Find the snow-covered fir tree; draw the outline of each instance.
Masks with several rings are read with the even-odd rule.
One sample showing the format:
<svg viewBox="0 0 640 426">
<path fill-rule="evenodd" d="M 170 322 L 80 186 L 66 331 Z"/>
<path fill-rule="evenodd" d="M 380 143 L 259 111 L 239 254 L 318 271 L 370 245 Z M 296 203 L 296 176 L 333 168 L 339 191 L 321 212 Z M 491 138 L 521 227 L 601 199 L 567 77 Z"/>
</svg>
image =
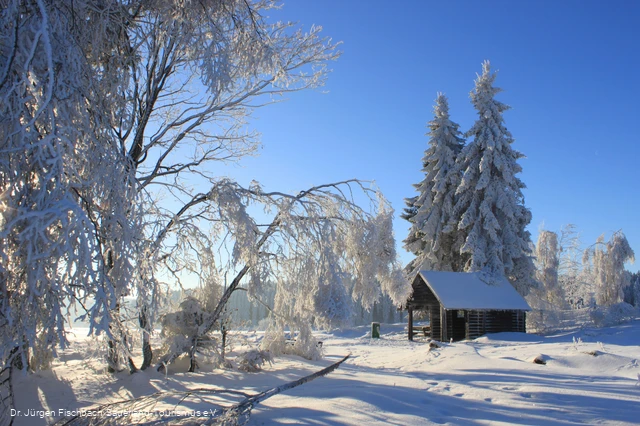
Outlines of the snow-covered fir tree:
<svg viewBox="0 0 640 426">
<path fill-rule="evenodd" d="M 454 170 L 456 158 L 463 146 L 464 142 L 458 125 L 450 120 L 448 101 L 445 95 L 441 93 L 437 95 L 433 119 L 428 124 L 429 147 L 425 152 L 422 161 L 425 178 L 419 184 L 414 185 L 419 194 L 415 197 L 406 199 L 407 207 L 402 217 L 411 223 L 408 237 L 404 241 L 404 247 L 417 257 L 407 266 L 407 272 L 410 277 L 414 276 L 419 269 L 450 271 L 458 271 L 461 267 L 456 238 L 455 227 L 451 225 L 455 190 L 460 178 Z"/>
<path fill-rule="evenodd" d="M 630 285 L 625 293 L 629 295 L 628 298 L 626 296 L 625 299 L 629 303 L 636 307 L 640 307 L 640 272 L 636 272 L 634 273 L 630 273 L 629 277 Z"/>
<path fill-rule="evenodd" d="M 513 138 L 505 126 L 502 113 L 510 108 L 494 98 L 502 90 L 493 86 L 496 76 L 490 69 L 490 62 L 484 61 L 482 74 L 477 77 L 475 89 L 471 93 L 471 99 L 479 117 L 465 136 L 474 138 L 460 153 L 456 167 L 462 174 L 462 180 L 456 191 L 457 198 L 453 216 L 459 218 L 457 229 L 464 235 L 464 243 L 461 248 L 461 253 L 464 258 L 464 271 L 481 271 L 503 274 L 509 279 L 519 293 L 526 295 L 535 284 L 535 269 L 531 258 L 530 235 L 526 228 L 531 219 L 531 213 L 525 206 L 522 190 L 526 185 L 516 176 L 522 169 L 517 160 L 524 156 L 512 148 Z"/>
<path fill-rule="evenodd" d="M 414 219 L 417 212 L 417 208 L 416 203 L 418 199 L 418 196 L 413 196 L 404 200 L 406 206 L 400 216 L 403 219 L 407 221 L 411 224 L 408 236 L 403 241 L 405 249 L 409 250 L 417 257 L 423 250 L 423 245 L 418 243 L 421 241 L 421 235 L 418 229 L 414 225 L 415 220 Z M 419 184 L 413 184 L 414 188 L 418 189 Z M 416 245 L 420 249 L 413 249 Z M 424 168 L 426 165 L 422 164 Z"/>
</svg>

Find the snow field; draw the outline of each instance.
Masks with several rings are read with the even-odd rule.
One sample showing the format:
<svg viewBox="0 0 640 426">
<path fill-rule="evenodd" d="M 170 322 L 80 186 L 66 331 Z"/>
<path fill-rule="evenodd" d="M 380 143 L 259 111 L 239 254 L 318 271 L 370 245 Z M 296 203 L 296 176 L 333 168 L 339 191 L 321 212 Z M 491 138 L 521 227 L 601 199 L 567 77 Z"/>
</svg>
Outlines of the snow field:
<svg viewBox="0 0 640 426">
<path fill-rule="evenodd" d="M 150 370 L 132 375 L 124 373 L 109 376 L 98 358 L 83 359 L 94 351 L 95 342 L 78 334 L 71 349 L 65 351 L 52 370 L 15 378 L 17 409 L 55 410 L 83 408 L 148 394 L 162 390 L 183 390 L 201 387 L 215 387 L 253 393 L 302 377 L 326 366 L 349 352 L 352 357 L 333 373 L 264 401 L 253 410 L 249 425 L 295 424 L 316 425 L 386 425 L 485 424 L 568 425 L 587 424 L 630 425 L 638 423 L 640 412 L 640 388 L 637 377 L 640 372 L 640 319 L 627 324 L 601 329 L 589 329 L 547 336 L 502 333 L 482 337 L 473 341 L 440 344 L 441 348 L 430 348 L 426 341 L 407 342 L 403 324 L 382 324 L 382 339 L 369 339 L 367 326 L 328 333 L 319 333 L 325 352 L 325 359 L 313 362 L 296 356 L 279 357 L 260 373 L 244 373 L 233 370 L 213 370 L 206 365 L 197 373 L 186 373 L 187 366 L 179 363 L 170 367 L 167 376 Z M 51 423 L 53 418 L 16 418 L 15 425 L 34 425 Z M 215 400 L 210 398 L 191 402 L 184 406 L 190 409 L 209 410 Z M 260 341 L 261 333 L 250 333 L 245 340 L 249 343 Z M 532 363 L 535 357 L 543 358 L 545 365 Z M 220 404 L 235 402 L 233 398 L 225 398 Z M 237 346 L 235 354 L 244 349 Z"/>
</svg>

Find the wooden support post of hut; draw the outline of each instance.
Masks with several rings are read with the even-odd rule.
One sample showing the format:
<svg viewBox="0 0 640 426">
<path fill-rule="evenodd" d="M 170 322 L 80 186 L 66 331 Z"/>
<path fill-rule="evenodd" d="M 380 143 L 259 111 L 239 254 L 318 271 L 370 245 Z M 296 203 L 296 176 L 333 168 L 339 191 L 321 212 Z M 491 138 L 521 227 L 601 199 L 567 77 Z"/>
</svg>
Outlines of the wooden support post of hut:
<svg viewBox="0 0 640 426">
<path fill-rule="evenodd" d="M 526 312 L 531 310 L 524 299 L 503 276 L 486 277 L 481 273 L 465 273 L 430 271 L 420 271 L 412 283 L 413 293 L 406 305 L 408 312 L 408 338 L 413 341 L 414 331 L 413 315 L 416 310 L 428 313 L 431 338 L 442 341 L 472 339 L 488 333 L 505 332 L 526 332 Z"/>
<path fill-rule="evenodd" d="M 408 339 L 413 342 L 413 309 L 410 307 L 408 307 Z"/>
</svg>

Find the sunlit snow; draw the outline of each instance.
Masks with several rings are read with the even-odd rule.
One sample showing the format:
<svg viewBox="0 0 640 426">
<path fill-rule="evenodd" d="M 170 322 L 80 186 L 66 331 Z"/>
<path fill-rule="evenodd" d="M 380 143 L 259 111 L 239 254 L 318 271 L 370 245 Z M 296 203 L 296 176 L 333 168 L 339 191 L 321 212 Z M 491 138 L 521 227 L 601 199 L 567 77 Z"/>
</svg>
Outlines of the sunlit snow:
<svg viewBox="0 0 640 426">
<path fill-rule="evenodd" d="M 323 342 L 325 358 L 319 361 L 308 361 L 295 356 L 278 357 L 259 373 L 246 373 L 235 370 L 213 370 L 205 365 L 198 373 L 186 373 L 186 364 L 176 363 L 166 376 L 153 371 L 107 375 L 100 360 L 86 361 L 97 343 L 84 338 L 79 330 L 71 348 L 65 351 L 51 370 L 29 375 L 17 375 L 15 385 L 17 410 L 76 409 L 148 394 L 161 390 L 182 390 L 199 387 L 216 387 L 254 393 L 291 381 L 320 369 L 348 353 L 353 355 L 339 369 L 329 375 L 269 399 L 254 409 L 249 424 L 312 424 L 317 425 L 340 424 L 356 425 L 387 424 L 415 425 L 436 424 L 637 424 L 640 404 L 640 388 L 638 378 L 640 371 L 640 320 L 603 329 L 585 329 L 546 336 L 514 333 L 501 333 L 433 348 L 425 341 L 407 342 L 404 324 L 382 324 L 382 338 L 370 339 L 368 326 L 315 335 Z M 243 344 L 255 345 L 263 336 L 258 332 L 245 332 L 236 336 L 236 353 L 241 353 Z M 15 426 L 47 424 L 52 418 L 16 417 Z M 213 402 L 204 400 L 184 404 L 183 410 L 208 410 Z M 532 363 L 536 357 L 546 360 L 546 365 Z M 233 401 L 216 401 L 222 406 Z"/>
</svg>

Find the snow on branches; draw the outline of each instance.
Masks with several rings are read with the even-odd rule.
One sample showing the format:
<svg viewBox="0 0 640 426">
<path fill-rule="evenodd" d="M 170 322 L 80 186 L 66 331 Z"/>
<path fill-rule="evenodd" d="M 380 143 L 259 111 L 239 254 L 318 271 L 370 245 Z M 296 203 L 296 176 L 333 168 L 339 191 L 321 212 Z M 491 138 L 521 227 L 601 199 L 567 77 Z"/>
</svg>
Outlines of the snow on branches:
<svg viewBox="0 0 640 426">
<path fill-rule="evenodd" d="M 600 236 L 595 244 L 586 250 L 584 255 L 583 262 L 589 266 L 590 260 L 594 261 L 591 269 L 591 278 L 595 285 L 595 297 L 597 305 L 602 306 L 609 306 L 623 302 L 624 298 L 624 289 L 631 284 L 630 275 L 624 270 L 624 262 L 635 262 L 635 254 L 625 236 L 621 231 L 617 231 L 612 235 L 610 240 L 605 243 L 604 235 Z"/>
<path fill-rule="evenodd" d="M 193 237 L 205 243 L 211 234 L 199 224 L 200 207 L 219 202 L 222 210 L 240 206 L 232 192 L 212 194 L 199 192 L 219 183 L 212 162 L 235 161 L 258 150 L 258 136 L 245 125 L 253 109 L 287 93 L 322 86 L 328 74 L 326 63 L 337 58 L 336 44 L 321 36 L 319 26 L 304 32 L 290 22 L 269 23 L 264 14 L 278 4 L 271 0 L 191 2 L 187 8 L 182 1 L 61 0 L 57 2 L 8 0 L 0 13 L 0 166 L 0 333 L 3 361 L 11 354 L 27 361 L 29 349 L 41 345 L 39 352 L 52 352 L 57 344 L 64 345 L 65 313 L 70 304 L 78 303 L 85 311 L 93 333 L 107 332 L 112 350 L 127 355 L 127 331 L 120 310 L 123 296 L 137 294 L 140 322 L 146 337 L 152 330 L 163 287 L 157 277 L 164 274 L 177 277 L 196 263 L 179 257 L 188 251 Z M 233 258 L 252 267 L 254 277 L 260 269 L 255 231 L 238 222 L 233 231 L 245 244 L 237 246 Z"/>
<path fill-rule="evenodd" d="M 408 276 L 413 277 L 421 269 L 448 271 L 458 271 L 461 267 L 457 251 L 460 244 L 456 240 L 455 227 L 451 225 L 453 210 L 455 189 L 459 182 L 459 176 L 455 168 L 455 161 L 464 143 L 458 125 L 450 120 L 448 101 L 444 94 L 438 94 L 434 111 L 434 119 L 428 123 L 430 131 L 429 147 L 425 152 L 422 160 L 425 177 L 422 182 L 415 186 L 419 194 L 415 199 L 406 200 L 415 210 L 413 214 L 403 216 L 413 224 L 405 241 L 405 248 L 415 254 L 416 258 L 408 267 Z"/>
<path fill-rule="evenodd" d="M 97 29 L 103 24 L 89 18 L 90 12 L 81 7 L 74 11 L 76 19 L 83 21 L 84 25 L 72 25 L 69 9 L 42 1 L 29 2 L 6 1 L 0 18 L 3 42 L 0 47 L 0 150 L 0 318 L 1 359 L 6 361 L 10 354 L 35 368 L 45 366 L 56 345 L 66 346 L 65 327 L 67 308 L 78 301 L 91 315 L 93 327 L 115 305 L 117 295 L 131 280 L 133 268 L 131 262 L 133 224 L 126 213 L 135 197 L 134 182 L 116 140 L 109 131 L 112 117 L 101 112 L 116 109 L 121 98 L 107 82 L 120 75 L 107 66 L 108 60 L 84 49 L 102 46 Z M 106 229 L 118 235 L 118 239 L 104 240 Z"/>
<path fill-rule="evenodd" d="M 245 282 L 250 297 L 260 298 L 268 280 L 276 283 L 276 293 L 271 317 L 272 323 L 263 347 L 275 355 L 286 351 L 284 328 L 298 333 L 293 349 L 299 354 L 311 358 L 319 356 L 316 343 L 311 334 L 311 327 L 333 327 L 343 324 L 349 319 L 353 303 L 356 299 L 369 307 L 384 291 L 398 304 L 404 303 L 410 292 L 410 287 L 399 272 L 391 223 L 394 212 L 379 192 L 360 181 L 352 180 L 316 186 L 294 195 L 277 192 L 265 192 L 257 186 L 245 188 L 230 180 L 221 180 L 210 190 L 208 198 L 215 201 L 202 215 L 218 226 L 216 241 L 222 253 L 228 254 L 225 270 L 234 272 L 235 276 L 208 317 L 189 338 L 193 344 L 212 330 L 231 294 Z M 248 207 L 256 204 L 272 214 L 270 223 L 260 226 L 247 212 Z M 351 195 L 357 187 L 374 208 L 370 211 L 359 206 Z M 170 361 L 181 354 L 175 353 L 164 358 Z"/>
<path fill-rule="evenodd" d="M 404 247 L 417 256 L 406 268 L 409 278 L 421 268 L 436 270 L 467 272 L 483 271 L 490 276 L 494 274 L 505 275 L 519 292 L 524 295 L 535 285 L 535 272 L 530 249 L 530 235 L 526 228 L 531 219 L 531 213 L 524 205 L 522 190 L 525 186 L 516 175 L 522 170 L 517 160 L 524 156 L 512 148 L 513 138 L 505 126 L 502 115 L 509 107 L 494 98 L 501 90 L 493 86 L 496 75 L 491 73 L 489 62 L 483 62 L 483 72 L 476 80 L 475 90 L 471 92 L 471 100 L 478 113 L 478 119 L 464 137 L 474 138 L 464 147 L 457 125 L 449 119 L 447 99 L 442 94 L 436 99 L 435 118 L 430 123 L 430 146 L 423 159 L 425 178 L 420 184 L 415 185 L 420 195 L 406 200 L 407 206 L 403 217 L 412 224 Z"/>
<path fill-rule="evenodd" d="M 515 141 L 505 126 L 502 115 L 509 107 L 495 99 L 495 95 L 502 90 L 493 86 L 497 74 L 490 72 L 490 64 L 487 60 L 483 64 L 483 72 L 476 80 L 475 90 L 471 92 L 472 102 L 478 113 L 478 119 L 465 135 L 474 139 L 461 151 L 457 164 L 462 177 L 456 192 L 456 200 L 453 217 L 459 218 L 457 229 L 464 235 L 464 243 L 459 251 L 466 257 L 464 271 L 476 271 L 483 270 L 506 275 L 518 291 L 525 296 L 535 284 L 534 277 L 535 272 L 531 256 L 530 235 L 526 228 L 531 220 L 531 213 L 524 205 L 522 190 L 526 185 L 516 176 L 522 169 L 517 160 L 524 156 L 510 146 Z"/>
</svg>

